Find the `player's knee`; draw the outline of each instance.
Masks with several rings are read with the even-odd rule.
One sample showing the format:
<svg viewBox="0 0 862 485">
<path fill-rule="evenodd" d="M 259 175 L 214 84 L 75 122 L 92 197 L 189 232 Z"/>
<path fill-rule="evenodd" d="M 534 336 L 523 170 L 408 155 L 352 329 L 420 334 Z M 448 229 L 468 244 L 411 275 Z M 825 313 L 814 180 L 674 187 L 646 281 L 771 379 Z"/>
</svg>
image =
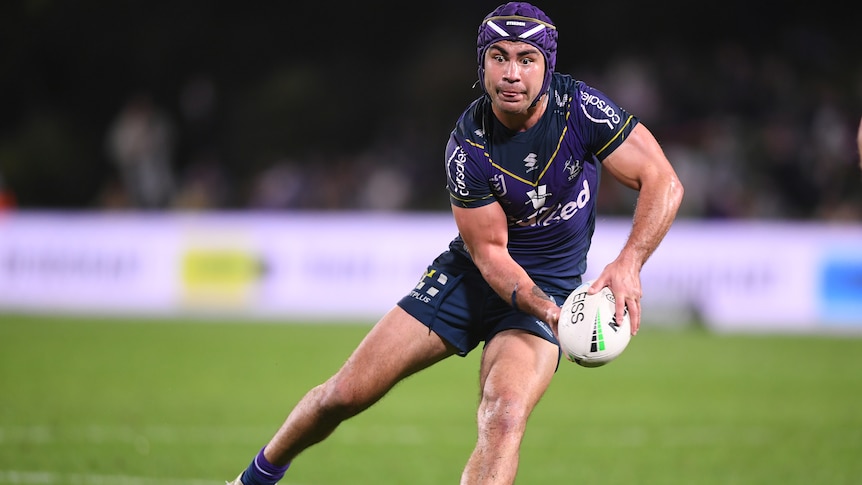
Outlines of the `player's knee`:
<svg viewBox="0 0 862 485">
<path fill-rule="evenodd" d="M 525 399 L 521 396 L 514 394 L 501 394 L 492 396 L 483 396 L 478 418 L 480 428 L 487 431 L 491 430 L 501 435 L 520 435 L 524 432 L 529 411 Z"/>
<path fill-rule="evenodd" d="M 354 416 L 370 406 L 374 402 L 369 397 L 366 391 L 358 387 L 353 383 L 335 376 L 319 387 L 318 402 L 321 411 L 334 418 L 342 420 Z"/>
</svg>

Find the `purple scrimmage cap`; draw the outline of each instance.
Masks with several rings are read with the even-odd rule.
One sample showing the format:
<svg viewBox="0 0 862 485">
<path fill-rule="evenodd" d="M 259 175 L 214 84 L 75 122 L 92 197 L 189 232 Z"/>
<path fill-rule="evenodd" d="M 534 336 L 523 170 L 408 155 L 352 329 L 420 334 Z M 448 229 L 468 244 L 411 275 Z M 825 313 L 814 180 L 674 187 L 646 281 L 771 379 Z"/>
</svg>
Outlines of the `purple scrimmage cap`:
<svg viewBox="0 0 862 485">
<path fill-rule="evenodd" d="M 484 57 L 488 48 L 495 43 L 504 40 L 525 42 L 535 47 L 543 54 L 546 64 L 546 70 L 542 90 L 533 103 L 534 106 L 544 93 L 548 90 L 556 62 L 557 43 L 558 33 L 550 18 L 540 9 L 526 2 L 510 2 L 500 6 L 486 16 L 479 28 L 477 42 L 479 84 L 484 93 Z"/>
</svg>

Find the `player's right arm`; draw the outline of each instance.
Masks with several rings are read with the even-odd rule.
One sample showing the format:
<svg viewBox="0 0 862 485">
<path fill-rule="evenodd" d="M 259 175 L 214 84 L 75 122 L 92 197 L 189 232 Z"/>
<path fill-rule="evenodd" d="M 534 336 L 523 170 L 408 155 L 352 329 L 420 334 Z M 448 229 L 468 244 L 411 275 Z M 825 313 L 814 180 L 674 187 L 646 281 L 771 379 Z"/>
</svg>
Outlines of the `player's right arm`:
<svg viewBox="0 0 862 485">
<path fill-rule="evenodd" d="M 498 295 L 521 311 L 531 314 L 544 321 L 556 332 L 560 309 L 549 296 L 535 284 L 524 269 L 511 256 L 508 250 L 508 224 L 506 214 L 492 192 L 488 182 L 490 176 L 487 163 L 480 154 L 485 140 L 468 141 L 464 134 L 476 132 L 474 126 L 465 126 L 463 118 L 458 127 L 450 136 L 446 150 L 447 185 L 454 218 L 461 237 L 469 254 L 486 281 Z"/>
<path fill-rule="evenodd" d="M 452 204 L 453 215 L 460 234 L 474 262 L 484 278 L 500 297 L 509 302 L 519 310 L 533 315 L 549 324 L 556 334 L 560 309 L 548 295 L 536 285 L 526 272 L 511 256 L 508 251 L 508 228 L 505 213 L 497 201 L 479 207 L 467 208 Z"/>
</svg>

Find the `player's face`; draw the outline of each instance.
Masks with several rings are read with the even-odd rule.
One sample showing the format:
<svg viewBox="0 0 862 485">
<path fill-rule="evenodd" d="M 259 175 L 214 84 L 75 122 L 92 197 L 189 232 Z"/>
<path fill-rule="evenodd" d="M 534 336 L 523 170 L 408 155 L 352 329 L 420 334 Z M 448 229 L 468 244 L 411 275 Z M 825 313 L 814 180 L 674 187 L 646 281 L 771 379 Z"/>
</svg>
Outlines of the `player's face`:
<svg viewBox="0 0 862 485">
<path fill-rule="evenodd" d="M 516 114 L 526 112 L 538 95 L 544 81 L 545 69 L 544 57 L 537 48 L 527 43 L 511 41 L 499 41 L 488 48 L 484 59 L 485 75 L 485 90 L 489 95 L 495 107 L 506 113 Z"/>
</svg>

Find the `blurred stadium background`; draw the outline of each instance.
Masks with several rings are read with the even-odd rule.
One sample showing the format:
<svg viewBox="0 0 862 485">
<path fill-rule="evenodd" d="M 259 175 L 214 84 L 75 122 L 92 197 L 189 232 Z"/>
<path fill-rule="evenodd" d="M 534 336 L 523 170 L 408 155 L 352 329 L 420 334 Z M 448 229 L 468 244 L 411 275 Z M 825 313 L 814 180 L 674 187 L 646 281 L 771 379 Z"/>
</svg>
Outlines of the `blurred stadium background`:
<svg viewBox="0 0 862 485">
<path fill-rule="evenodd" d="M 461 110 L 474 97 L 476 24 L 497 2 L 439 2 L 414 14 L 396 2 L 357 3 L 331 8 L 308 3 L 86 2 L 20 1 L 0 5 L 0 107 L 0 185 L 7 215 L 0 224 L 0 306 L 21 310 L 50 308 L 49 292 L 59 309 L 171 311 L 228 307 L 243 315 L 372 318 L 393 301 L 453 235 L 440 158 L 448 133 Z M 740 315 L 714 315 L 733 307 L 786 308 L 747 314 L 810 329 L 818 319 L 839 322 L 842 329 L 855 328 L 862 299 L 862 185 L 854 136 L 862 113 L 862 42 L 838 2 L 756 9 L 741 0 L 700 6 L 673 0 L 657 6 L 635 2 L 596 5 L 554 4 L 545 7 L 561 31 L 558 68 L 602 88 L 647 124 L 662 143 L 687 188 L 679 221 L 645 272 L 655 320 L 734 320 L 741 328 Z M 600 223 L 590 263 L 593 272 L 609 259 L 622 240 L 636 194 L 606 179 L 599 197 Z M 379 289 L 377 301 L 344 298 L 341 313 L 317 315 L 320 289 L 340 285 Z"/>
<path fill-rule="evenodd" d="M 0 2 L 0 484 L 83 483 L 199 485 L 233 473 L 270 434 L 290 401 L 333 371 L 372 322 L 408 288 L 455 233 L 444 188 L 441 153 L 455 118 L 476 95 L 475 27 L 499 2 L 354 2 L 348 4 L 174 1 Z M 525 483 L 608 481 L 605 470 L 617 470 L 610 483 L 847 484 L 862 482 L 858 404 L 862 359 L 862 184 L 854 138 L 862 113 L 862 42 L 851 6 L 835 1 L 758 6 L 741 0 L 703 4 L 674 0 L 656 5 L 642 2 L 541 4 L 561 29 L 558 68 L 603 89 L 646 123 L 662 143 L 688 189 L 679 220 L 644 270 L 646 326 L 625 363 L 596 375 L 565 368 L 526 447 Z M 380 483 L 380 469 L 395 483 L 451 483 L 471 442 L 473 402 L 457 398 L 476 392 L 472 371 L 450 362 L 419 378 L 307 458 L 294 483 Z M 598 271 L 622 243 L 635 194 L 609 183 L 599 193 L 600 217 L 589 272 Z M 564 425 L 586 432 L 603 446 L 556 447 L 562 416 L 574 401 L 595 411 L 589 424 L 568 413 Z M 276 400 L 232 399 L 299 366 L 303 369 Z M 414 404 L 430 402 L 450 411 L 436 424 Z M 606 402 L 641 404 L 623 420 Z M 626 468 L 611 460 L 605 447 L 624 450 Z M 225 360 L 232 353 L 261 356 L 265 362 Z M 569 455 L 584 457 L 573 476 Z"/>
<path fill-rule="evenodd" d="M 440 180 L 442 147 L 458 113 L 475 95 L 475 32 L 480 19 L 500 2 L 439 1 L 409 13 L 402 2 L 358 2 L 332 7 L 309 2 L 118 1 L 64 2 L 31 0 L 4 2 L 0 9 L 0 177 L 19 208 L 107 209 L 136 207 L 182 209 L 352 209 L 449 210 Z M 770 218 L 859 220 L 862 206 L 853 142 L 862 109 L 862 65 L 856 21 L 846 5 L 835 1 L 756 7 L 740 0 L 703 4 L 673 0 L 668 2 L 553 3 L 544 7 L 561 29 L 558 69 L 602 88 L 648 124 L 668 151 L 688 186 L 682 216 L 701 218 Z M 130 161 L 120 126 L 152 115 L 156 131 L 145 148 L 153 166 L 135 183 L 125 181 L 123 166 Z M 609 187 L 602 202 L 604 213 L 629 214 L 631 196 Z M 401 186 L 381 197 L 377 186 Z"/>
</svg>

